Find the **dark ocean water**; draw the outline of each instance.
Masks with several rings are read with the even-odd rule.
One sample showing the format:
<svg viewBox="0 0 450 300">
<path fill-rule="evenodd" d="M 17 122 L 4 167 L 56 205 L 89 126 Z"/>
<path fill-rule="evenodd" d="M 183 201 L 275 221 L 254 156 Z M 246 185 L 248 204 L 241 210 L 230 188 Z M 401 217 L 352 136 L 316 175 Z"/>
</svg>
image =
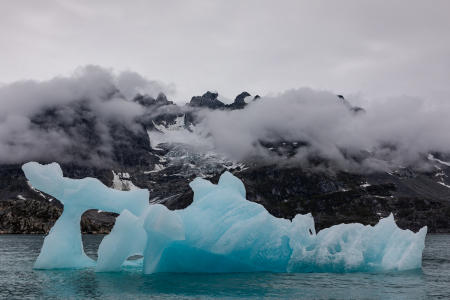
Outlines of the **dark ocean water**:
<svg viewBox="0 0 450 300">
<path fill-rule="evenodd" d="M 282 274 L 260 273 L 206 274 L 165 274 L 143 275 L 140 270 L 132 269 L 118 273 L 95 273 L 92 269 L 43 271 L 32 270 L 33 263 L 37 256 L 43 241 L 43 236 L 35 235 L 0 235 L 0 299 L 33 299 L 37 298 L 56 299 L 107 299 L 174 298 L 179 299 L 230 298 L 347 299 L 450 299 L 450 235 L 428 235 L 423 258 L 423 269 L 409 272 L 382 274 L 355 273 L 349 274 Z M 83 236 L 86 253 L 94 258 L 102 236 Z"/>
</svg>

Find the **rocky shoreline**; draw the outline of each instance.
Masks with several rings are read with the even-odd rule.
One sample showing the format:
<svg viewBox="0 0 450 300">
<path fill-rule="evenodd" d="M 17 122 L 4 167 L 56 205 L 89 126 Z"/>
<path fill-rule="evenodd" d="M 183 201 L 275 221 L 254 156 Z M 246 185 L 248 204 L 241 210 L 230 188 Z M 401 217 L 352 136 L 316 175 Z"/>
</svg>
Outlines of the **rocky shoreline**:
<svg viewBox="0 0 450 300">
<path fill-rule="evenodd" d="M 367 176 L 344 173 L 334 175 L 307 172 L 298 168 L 277 168 L 267 166 L 233 171 L 233 173 L 243 180 L 247 190 L 247 199 L 262 204 L 273 216 L 290 219 L 297 214 L 311 213 L 315 220 L 316 230 L 342 223 L 358 223 L 374 225 L 382 218 L 392 213 L 400 228 L 416 231 L 424 226 L 428 226 L 428 231 L 432 233 L 450 233 L 450 206 L 447 200 L 449 195 L 445 186 L 441 189 L 439 184 L 434 184 L 433 194 L 422 189 L 432 187 L 433 183 L 423 173 L 407 177 L 378 174 Z M 63 211 L 59 201 L 30 188 L 22 178 L 17 178 L 24 183 L 15 198 L 0 201 L 0 234 L 46 234 Z M 165 204 L 169 209 L 183 209 L 191 203 L 193 195 L 188 185 L 190 179 L 160 175 L 159 180 L 153 175 L 151 185 L 143 181 L 138 181 L 139 176 L 132 179 L 135 185 L 152 189 L 150 202 Z M 83 214 L 80 224 L 83 233 L 96 234 L 106 234 L 113 228 L 116 214 L 89 210 Z M 219 174 L 208 179 L 217 180 Z M 107 185 L 112 186 L 113 181 Z"/>
</svg>

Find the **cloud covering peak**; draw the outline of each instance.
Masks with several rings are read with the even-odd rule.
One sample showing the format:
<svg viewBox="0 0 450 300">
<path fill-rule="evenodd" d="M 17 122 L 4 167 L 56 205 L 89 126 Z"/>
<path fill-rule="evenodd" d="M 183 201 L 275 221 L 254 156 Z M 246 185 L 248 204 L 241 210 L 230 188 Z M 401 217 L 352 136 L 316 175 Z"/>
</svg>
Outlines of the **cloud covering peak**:
<svg viewBox="0 0 450 300">
<path fill-rule="evenodd" d="M 280 151 L 267 151 L 267 145 L 283 142 L 294 145 L 297 151 L 289 161 L 293 163 L 308 163 L 313 158 L 320 157 L 343 169 L 373 169 L 382 170 L 402 166 L 427 167 L 424 158 L 430 152 L 450 153 L 450 137 L 448 133 L 450 121 L 447 117 L 450 113 L 450 105 L 445 103 L 438 104 L 418 98 L 404 96 L 367 104 L 366 110 L 359 112 L 351 109 L 337 98 L 335 94 L 328 91 L 319 91 L 308 88 L 302 88 L 287 91 L 274 96 L 264 97 L 249 104 L 245 109 L 229 111 L 220 110 L 199 112 L 203 119 L 200 124 L 211 139 L 215 148 L 236 159 L 244 159 L 254 156 L 271 157 L 276 160 Z"/>
<path fill-rule="evenodd" d="M 78 68 L 70 77 L 59 77 L 46 81 L 23 81 L 0 86 L 0 163 L 20 163 L 31 160 L 85 163 L 86 164 L 112 163 L 117 157 L 116 149 L 141 147 L 144 155 L 150 146 L 146 132 L 157 118 L 166 115 L 179 116 L 186 114 L 193 123 L 195 130 L 186 124 L 182 132 L 167 132 L 164 141 L 188 144 L 199 151 L 214 151 L 234 160 L 255 160 L 307 166 L 322 166 L 348 170 L 386 170 L 402 166 L 427 167 L 426 158 L 429 153 L 450 153 L 450 141 L 448 131 L 450 127 L 450 105 L 443 101 L 439 102 L 406 96 L 366 102 L 361 98 L 342 99 L 332 92 L 308 88 L 292 89 L 275 95 L 263 96 L 255 100 L 251 97 L 240 106 L 222 105 L 215 109 L 190 105 L 185 106 L 173 105 L 163 96 L 157 97 L 160 93 L 172 96 L 175 87 L 151 80 L 131 71 L 119 73 L 96 66 Z M 364 103 L 365 110 L 357 110 L 349 102 Z M 136 94 L 148 95 L 137 100 Z M 194 98 L 201 102 L 203 96 Z"/>
<path fill-rule="evenodd" d="M 110 122 L 124 124 L 129 130 L 137 130 L 135 118 L 145 113 L 144 107 L 135 102 L 128 100 L 138 93 L 144 93 L 155 97 L 162 92 L 170 95 L 174 93 L 174 87 L 165 85 L 156 81 L 149 80 L 133 72 L 127 72 L 115 73 L 111 70 L 91 65 L 78 68 L 70 77 L 58 77 L 45 81 L 36 81 L 30 80 L 17 82 L 0 86 L 0 147 L 0 163 L 16 163 L 34 159 L 65 161 L 75 159 L 67 149 L 78 148 L 91 163 L 103 160 L 100 156 L 109 156 L 111 135 L 109 130 Z"/>
</svg>

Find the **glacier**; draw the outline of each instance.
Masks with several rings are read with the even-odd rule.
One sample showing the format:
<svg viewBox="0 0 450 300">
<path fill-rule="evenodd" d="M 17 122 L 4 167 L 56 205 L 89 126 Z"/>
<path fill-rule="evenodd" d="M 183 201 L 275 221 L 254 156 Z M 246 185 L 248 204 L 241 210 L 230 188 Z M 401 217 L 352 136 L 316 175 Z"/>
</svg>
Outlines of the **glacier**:
<svg viewBox="0 0 450 300">
<path fill-rule="evenodd" d="M 63 213 L 45 238 L 41 251 L 34 265 L 36 269 L 80 268 L 93 267 L 99 272 L 117 272 L 126 267 L 135 266 L 143 269 L 144 274 L 166 272 L 384 272 L 420 269 L 427 228 L 423 227 L 416 233 L 398 228 L 392 214 L 374 226 L 358 224 L 340 224 L 316 232 L 312 214 L 297 215 L 291 220 L 273 217 L 262 205 L 247 200 L 245 187 L 242 181 L 227 171 L 222 174 L 217 185 L 199 177 L 189 183 L 194 193 L 193 203 L 185 209 L 172 211 L 160 204 L 149 204 L 149 192 L 145 189 L 134 189 L 130 191 L 118 191 L 106 186 L 95 178 L 71 179 L 64 176 L 58 163 L 43 165 L 36 162 L 28 162 L 21 167 L 33 187 L 60 200 L 64 206 Z M 80 224 L 81 215 L 90 208 L 119 213 L 111 233 L 104 237 L 99 247 L 97 261 L 92 260 L 84 252 L 81 239 Z M 144 259 L 131 262 L 128 258 L 140 254 Z"/>
</svg>

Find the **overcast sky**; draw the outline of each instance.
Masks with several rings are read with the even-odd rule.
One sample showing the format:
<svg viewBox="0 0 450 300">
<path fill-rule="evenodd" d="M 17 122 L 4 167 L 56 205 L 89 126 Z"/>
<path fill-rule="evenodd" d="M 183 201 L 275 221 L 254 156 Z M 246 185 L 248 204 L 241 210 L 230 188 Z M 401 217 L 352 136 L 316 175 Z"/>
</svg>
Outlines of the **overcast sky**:
<svg viewBox="0 0 450 300">
<path fill-rule="evenodd" d="M 360 93 L 369 99 L 403 94 L 444 101 L 450 98 L 450 1 L 391 1 L 316 1 L 142 1 L 0 1 L 0 84 L 23 79 L 48 79 L 57 75 L 68 75 L 80 66 L 90 64 L 100 65 L 117 71 L 130 70 L 138 72 L 148 78 L 175 84 L 177 92 L 175 100 L 184 101 L 207 90 L 216 90 L 230 99 L 245 89 L 253 94 L 266 94 L 305 86 L 329 90 L 346 95 Z"/>
</svg>

